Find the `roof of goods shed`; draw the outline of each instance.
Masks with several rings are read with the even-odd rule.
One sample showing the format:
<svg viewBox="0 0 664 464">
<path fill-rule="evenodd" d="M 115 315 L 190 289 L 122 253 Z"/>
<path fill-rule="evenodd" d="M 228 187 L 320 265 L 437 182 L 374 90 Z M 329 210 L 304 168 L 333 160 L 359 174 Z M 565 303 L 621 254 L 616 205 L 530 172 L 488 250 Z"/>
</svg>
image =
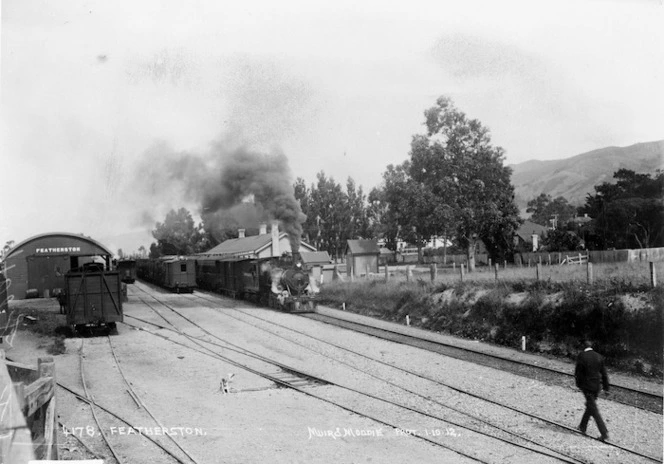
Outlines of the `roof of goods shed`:
<svg viewBox="0 0 664 464">
<path fill-rule="evenodd" d="M 97 254 L 112 256 L 113 252 L 99 242 L 89 237 L 82 234 L 76 234 L 65 232 L 52 232 L 33 236 L 15 245 L 7 254 L 7 258 L 11 257 L 13 253 L 17 252 L 33 242 L 45 239 L 61 238 L 65 240 L 73 240 L 76 242 L 85 242 L 91 246 L 90 250 Z M 81 250 L 69 243 L 67 243 L 62 246 L 50 246 L 36 249 L 37 252 L 48 253 L 75 254 L 80 254 Z"/>
</svg>

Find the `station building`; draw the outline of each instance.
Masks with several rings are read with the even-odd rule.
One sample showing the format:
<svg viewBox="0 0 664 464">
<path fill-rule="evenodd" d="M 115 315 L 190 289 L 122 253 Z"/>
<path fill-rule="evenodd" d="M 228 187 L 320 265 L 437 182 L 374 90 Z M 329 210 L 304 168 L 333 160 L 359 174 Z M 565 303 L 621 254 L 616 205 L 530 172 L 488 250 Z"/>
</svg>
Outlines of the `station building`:
<svg viewBox="0 0 664 464">
<path fill-rule="evenodd" d="M 87 236 L 63 232 L 58 232 L 37 235 L 20 242 L 9 251 L 5 259 L 5 272 L 8 282 L 7 293 L 15 299 L 24 299 L 31 296 L 48 298 L 56 293 L 65 286 L 65 273 L 86 263 L 104 260 L 106 270 L 110 268 L 112 252 L 102 244 Z"/>
<path fill-rule="evenodd" d="M 245 236 L 245 229 L 238 229 L 238 238 L 227 240 L 206 252 L 198 253 L 197 256 L 208 258 L 223 257 L 252 258 L 257 258 L 278 257 L 285 253 L 291 253 L 291 248 L 288 234 L 279 231 L 278 222 L 273 222 L 270 231 L 267 230 L 267 224 L 260 224 L 259 235 L 249 236 Z M 300 252 L 315 252 L 316 248 L 304 242 L 300 242 Z"/>
</svg>

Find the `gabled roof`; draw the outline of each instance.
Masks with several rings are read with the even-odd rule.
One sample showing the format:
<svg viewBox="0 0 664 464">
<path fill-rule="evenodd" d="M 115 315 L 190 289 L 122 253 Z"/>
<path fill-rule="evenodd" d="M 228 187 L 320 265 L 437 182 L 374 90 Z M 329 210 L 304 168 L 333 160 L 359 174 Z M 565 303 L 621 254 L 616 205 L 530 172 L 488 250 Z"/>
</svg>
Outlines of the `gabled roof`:
<svg viewBox="0 0 664 464">
<path fill-rule="evenodd" d="M 300 254 L 303 264 L 312 264 L 321 263 L 328 264 L 332 261 L 327 251 L 317 251 L 315 252 L 301 252 Z"/>
<path fill-rule="evenodd" d="M 519 237 L 525 241 L 529 242 L 532 238 L 532 234 L 536 234 L 540 237 L 544 236 L 548 230 L 548 228 L 530 221 L 526 220 L 519 228 L 516 233 Z"/>
<path fill-rule="evenodd" d="M 358 239 L 356 240 L 347 240 L 346 254 L 350 251 L 350 253 L 354 255 L 369 254 L 380 254 L 380 250 L 376 240 L 370 240 Z"/>
<path fill-rule="evenodd" d="M 270 233 L 240 238 L 231 239 L 227 240 L 208 251 L 200 253 L 197 255 L 214 256 L 223 256 L 246 255 L 257 254 L 271 246 L 273 236 Z M 301 242 L 300 247 L 310 250 L 315 251 L 315 248 L 305 242 Z M 282 232 L 279 236 L 279 240 L 288 237 L 288 233 Z"/>
<path fill-rule="evenodd" d="M 270 245 L 272 239 L 271 234 L 261 234 L 263 235 L 258 235 L 241 238 L 230 239 L 223 242 L 209 250 L 199 254 L 210 255 L 226 255 L 250 253 L 255 253 Z M 283 233 L 280 235 L 280 239 L 287 234 Z"/>
</svg>

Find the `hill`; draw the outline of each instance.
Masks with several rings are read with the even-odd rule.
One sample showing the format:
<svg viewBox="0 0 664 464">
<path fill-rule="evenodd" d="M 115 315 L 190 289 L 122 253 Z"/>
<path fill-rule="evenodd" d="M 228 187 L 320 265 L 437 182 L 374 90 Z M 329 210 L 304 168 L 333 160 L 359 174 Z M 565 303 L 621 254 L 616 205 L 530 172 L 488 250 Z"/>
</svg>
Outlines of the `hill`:
<svg viewBox="0 0 664 464">
<path fill-rule="evenodd" d="M 515 200 L 520 209 L 525 212 L 527 202 L 544 192 L 554 198 L 562 196 L 575 206 L 584 205 L 587 193 L 594 193 L 594 187 L 604 182 L 613 182 L 613 173 L 622 168 L 628 169 L 639 173 L 653 173 L 658 169 L 664 169 L 664 140 L 652 142 L 640 143 L 625 147 L 607 147 L 559 160 L 539 161 L 533 160 L 509 166 L 513 169 L 512 182 L 515 188 Z"/>
</svg>

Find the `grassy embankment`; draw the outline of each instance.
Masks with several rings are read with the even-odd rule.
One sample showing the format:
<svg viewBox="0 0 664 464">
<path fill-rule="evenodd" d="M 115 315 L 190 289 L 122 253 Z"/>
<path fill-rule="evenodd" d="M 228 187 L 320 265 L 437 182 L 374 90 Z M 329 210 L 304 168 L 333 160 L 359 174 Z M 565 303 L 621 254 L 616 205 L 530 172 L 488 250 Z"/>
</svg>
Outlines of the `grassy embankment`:
<svg viewBox="0 0 664 464">
<path fill-rule="evenodd" d="M 321 286 L 320 303 L 339 308 L 345 303 L 346 310 L 405 324 L 405 317 L 409 314 L 412 326 L 518 348 L 524 334 L 528 339 L 527 350 L 571 358 L 577 355 L 581 338 L 590 337 L 595 343 L 596 349 L 605 355 L 610 366 L 662 379 L 662 312 L 664 308 L 664 288 L 651 288 L 648 263 L 615 263 L 592 265 L 593 281 L 589 284 L 586 266 L 542 266 L 539 281 L 536 277 L 536 268 L 501 268 L 496 279 L 495 270 L 484 268 L 461 278 L 459 269 L 439 269 L 435 281 L 431 282 L 429 268 L 416 269 L 410 282 L 406 280 L 405 267 L 390 269 L 390 278 L 386 284 L 383 273 L 352 282 L 339 280 Z M 656 263 L 657 276 L 664 277 L 664 263 Z"/>
</svg>

